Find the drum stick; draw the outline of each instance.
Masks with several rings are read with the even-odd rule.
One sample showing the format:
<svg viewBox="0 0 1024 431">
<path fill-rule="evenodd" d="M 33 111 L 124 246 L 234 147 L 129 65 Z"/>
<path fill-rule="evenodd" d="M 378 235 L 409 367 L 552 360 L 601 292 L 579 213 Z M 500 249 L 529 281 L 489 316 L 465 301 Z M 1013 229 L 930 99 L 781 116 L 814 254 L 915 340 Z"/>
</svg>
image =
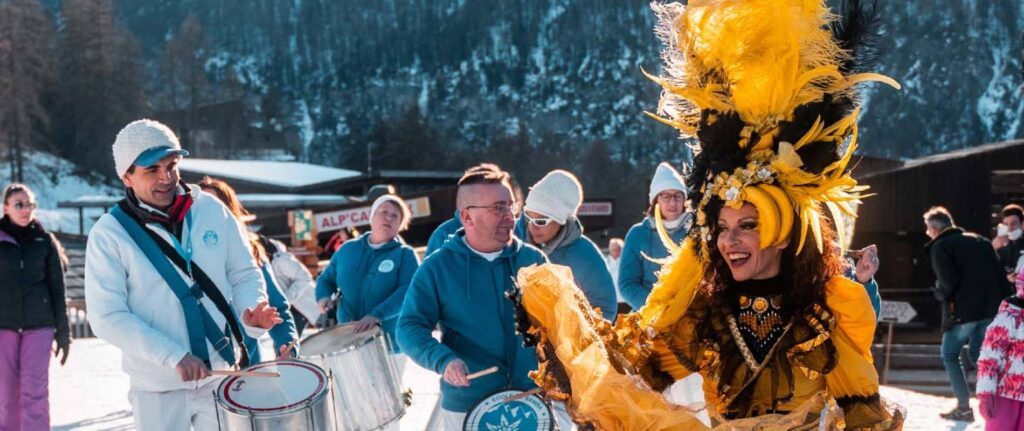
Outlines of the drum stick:
<svg viewBox="0 0 1024 431">
<path fill-rule="evenodd" d="M 229 376 L 252 377 L 271 377 L 275 378 L 280 377 L 280 373 L 278 372 L 245 371 L 219 370 L 214 370 L 209 373 L 215 376 Z"/>
<path fill-rule="evenodd" d="M 472 380 L 476 378 L 488 375 L 497 372 L 499 368 L 496 365 L 491 367 L 468 375 L 466 377 L 467 380 Z"/>
<path fill-rule="evenodd" d="M 516 395 L 508 398 L 503 401 L 503 403 L 507 403 L 521 399 L 533 395 L 539 394 L 543 391 L 541 388 L 535 388 L 530 390 Z"/>
</svg>

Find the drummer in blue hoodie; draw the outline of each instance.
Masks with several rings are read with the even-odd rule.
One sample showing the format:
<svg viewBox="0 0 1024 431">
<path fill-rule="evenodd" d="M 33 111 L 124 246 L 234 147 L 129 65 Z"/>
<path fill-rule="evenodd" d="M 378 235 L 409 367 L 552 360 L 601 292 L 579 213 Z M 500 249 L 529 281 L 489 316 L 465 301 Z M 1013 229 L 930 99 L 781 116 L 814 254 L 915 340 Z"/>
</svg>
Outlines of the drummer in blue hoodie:
<svg viewBox="0 0 1024 431">
<path fill-rule="evenodd" d="M 332 257 L 328 266 L 318 278 L 315 293 L 321 312 L 325 312 L 333 294 L 338 291 L 340 295 L 336 318 L 339 323 L 354 322 L 356 332 L 368 330 L 379 324 L 389 340 L 396 364 L 400 371 L 404 369 L 405 357 L 397 345 L 395 330 L 399 314 L 411 281 L 419 265 L 419 260 L 413 248 L 402 242 L 398 234 L 407 228 L 412 215 L 404 201 L 396 195 L 384 195 L 377 198 L 371 206 L 370 231 L 355 239 L 345 242 Z"/>
<path fill-rule="evenodd" d="M 508 388 L 526 390 L 536 387 L 527 374 L 538 367 L 534 350 L 524 347 L 521 338 L 515 334 L 513 305 L 504 295 L 513 288 L 512 279 L 520 268 L 547 262 L 541 251 L 513 237 L 512 232 L 519 210 L 511 190 L 508 174 L 495 167 L 468 171 L 460 180 L 457 205 L 463 226 L 439 250 L 428 256 L 414 276 L 398 321 L 397 338 L 400 347 L 414 362 L 441 375 L 441 429 L 461 429 L 466 412 L 476 403 L 496 391 Z M 469 380 L 466 375 L 497 366 L 498 372 Z M 436 341 L 430 333 L 440 324 L 441 342 Z"/>
<path fill-rule="evenodd" d="M 654 210 L 655 204 L 659 205 L 663 225 L 673 242 L 679 244 L 686 235 L 685 216 L 686 186 L 681 176 L 670 164 L 663 162 L 657 168 L 649 189 L 649 208 L 644 219 L 630 228 L 626 235 L 620 259 L 618 285 L 621 295 L 634 310 L 640 309 L 646 301 L 657 278 L 656 273 L 661 266 L 649 259 L 664 259 L 669 253 L 659 236 L 655 222 Z"/>
<path fill-rule="evenodd" d="M 580 182 L 572 173 L 562 170 L 553 170 L 531 187 L 524 208 L 529 243 L 540 248 L 552 263 L 568 266 L 572 271 L 575 281 L 593 307 L 599 307 L 606 320 L 614 321 L 617 313 L 617 302 L 615 286 L 607 266 L 597 246 L 583 234 L 583 228 L 577 216 L 578 210 L 583 201 L 583 191 Z"/>
</svg>

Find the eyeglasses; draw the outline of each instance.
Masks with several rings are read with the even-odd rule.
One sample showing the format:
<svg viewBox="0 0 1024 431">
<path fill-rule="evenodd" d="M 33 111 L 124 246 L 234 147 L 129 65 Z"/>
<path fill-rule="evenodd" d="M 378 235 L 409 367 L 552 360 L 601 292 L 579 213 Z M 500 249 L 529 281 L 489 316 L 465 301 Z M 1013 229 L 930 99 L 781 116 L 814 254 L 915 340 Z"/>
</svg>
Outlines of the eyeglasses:
<svg viewBox="0 0 1024 431">
<path fill-rule="evenodd" d="M 482 208 L 491 209 L 492 213 L 498 217 L 502 217 L 510 213 L 514 218 L 518 216 L 521 210 L 519 203 L 495 203 L 495 204 L 483 206 L 473 206 L 475 205 L 466 206 L 465 209 L 473 209 Z"/>
<path fill-rule="evenodd" d="M 681 193 L 663 193 L 658 195 L 657 195 L 656 199 L 660 202 L 669 202 L 673 201 L 678 202 L 685 202 L 686 198 L 685 194 Z"/>
<path fill-rule="evenodd" d="M 524 216 L 529 223 L 535 226 L 540 227 L 544 227 L 550 224 L 556 222 L 552 219 L 547 217 L 539 217 L 535 218 L 531 217 L 527 214 Z"/>
<path fill-rule="evenodd" d="M 16 201 L 13 203 L 13 207 L 18 210 L 21 210 L 27 208 L 32 209 L 36 209 L 37 207 L 37 203 L 35 202 L 28 202 Z"/>
</svg>

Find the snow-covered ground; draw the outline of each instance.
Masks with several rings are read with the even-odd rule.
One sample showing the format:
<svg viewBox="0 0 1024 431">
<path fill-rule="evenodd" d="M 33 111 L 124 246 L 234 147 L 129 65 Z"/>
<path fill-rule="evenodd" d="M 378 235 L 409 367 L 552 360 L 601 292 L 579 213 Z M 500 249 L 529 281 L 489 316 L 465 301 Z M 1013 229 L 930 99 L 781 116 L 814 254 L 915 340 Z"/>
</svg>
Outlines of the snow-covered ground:
<svg viewBox="0 0 1024 431">
<path fill-rule="evenodd" d="M 51 419 L 54 430 L 134 430 L 127 397 L 128 387 L 128 378 L 120 369 L 120 351 L 99 339 L 75 340 L 66 366 L 51 364 Z M 979 416 L 979 421 L 972 424 L 940 420 L 938 414 L 951 408 L 956 403 L 952 398 L 928 395 L 892 387 L 883 387 L 881 395 L 902 405 L 908 410 L 908 420 L 904 430 L 950 431 L 973 430 L 984 430 L 984 424 Z M 404 373 L 403 384 L 413 390 L 413 400 L 401 422 L 401 430 L 424 430 L 438 396 L 437 375 L 416 365 L 409 360 Z"/>
</svg>

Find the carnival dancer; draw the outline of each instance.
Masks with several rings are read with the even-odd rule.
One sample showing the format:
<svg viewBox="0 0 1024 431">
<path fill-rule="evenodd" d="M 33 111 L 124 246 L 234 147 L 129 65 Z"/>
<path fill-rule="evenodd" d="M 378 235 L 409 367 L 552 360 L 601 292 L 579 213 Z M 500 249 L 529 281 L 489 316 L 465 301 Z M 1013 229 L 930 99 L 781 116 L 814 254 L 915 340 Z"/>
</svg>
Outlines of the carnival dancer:
<svg viewBox="0 0 1024 431">
<path fill-rule="evenodd" d="M 511 277 L 522 267 L 547 262 L 542 252 L 512 236 L 512 230 L 519 212 L 518 203 L 514 200 L 507 173 L 494 169 L 471 169 L 460 179 L 457 205 L 462 227 L 438 250 L 426 258 L 414 276 L 399 318 L 397 334 L 398 343 L 414 362 L 441 375 L 441 429 L 461 430 L 466 412 L 476 403 L 497 390 L 511 388 L 525 390 L 536 387 L 526 374 L 538 365 L 533 350 L 523 346 L 521 338 L 514 333 L 512 304 L 504 298 L 512 288 Z M 471 380 L 466 375 L 497 366 L 499 371 Z M 431 333 L 438 324 L 441 330 L 441 341 L 434 340 Z"/>
<path fill-rule="evenodd" d="M 682 407 L 669 404 L 657 391 L 692 373 L 700 373 L 712 425 L 730 429 L 818 427 L 873 430 L 901 428 L 903 412 L 882 402 L 871 352 L 876 317 L 864 287 L 842 276 L 843 266 L 835 243 L 846 244 L 843 231 L 834 229 L 834 220 L 855 214 L 851 206 L 863 193 L 847 169 L 857 142 L 857 83 L 876 80 L 898 87 L 889 77 L 866 72 L 864 41 L 873 37 L 878 12 L 855 1 L 847 2 L 837 20 L 821 0 L 704 0 L 653 6 L 659 17 L 658 33 L 667 45 L 662 77 L 651 77 L 664 88 L 657 118 L 696 140 L 694 165 L 687 178 L 696 215 L 694 226 L 682 244 L 675 244 L 662 229 L 659 234 L 671 252 L 648 299 L 638 313 L 620 316 L 612 329 L 584 304 L 570 278 L 556 267 L 546 266 L 520 271 L 521 303 L 528 317 L 520 324 L 541 355 L 537 380 L 551 398 L 566 399 L 576 422 L 602 429 L 705 429 L 695 416 L 696 406 Z"/>
<path fill-rule="evenodd" d="M 263 278 L 250 252 L 244 228 L 218 199 L 179 180 L 178 163 L 186 154 L 173 132 L 160 122 L 141 120 L 130 123 L 119 132 L 112 147 L 116 171 L 126 187 L 126 196 L 93 226 L 87 243 L 85 269 L 85 291 L 91 326 L 97 336 L 122 350 L 122 367 L 130 378 L 129 398 L 137 428 L 148 430 L 218 429 L 212 392 L 220 380 L 211 377 L 210 370 L 222 370 L 246 363 L 241 331 L 256 339 L 281 320 L 276 309 L 267 305 Z"/>
<path fill-rule="evenodd" d="M 247 231 L 250 250 L 263 275 L 269 305 L 277 309 L 282 321 L 269 330 L 269 335 L 273 343 L 275 355 L 280 358 L 291 358 L 297 356 L 300 346 L 295 342 L 299 336 L 291 310 L 291 305 L 281 288 L 278 286 L 275 272 L 272 267 L 267 253 L 263 246 L 259 235 L 253 232 Z M 227 207 L 230 213 L 245 227 L 249 221 L 256 219 L 243 206 L 233 188 L 225 182 L 206 176 L 198 184 L 201 190 L 214 196 Z M 258 340 L 243 334 L 251 364 L 274 359 L 273 357 L 265 358 L 260 351 Z"/>
<path fill-rule="evenodd" d="M 623 298 L 635 310 L 639 309 L 645 302 L 657 278 L 656 272 L 660 267 L 657 260 L 669 257 L 669 251 L 658 235 L 654 211 L 658 208 L 663 227 L 674 243 L 680 243 L 687 233 L 686 218 L 686 186 L 684 180 L 670 164 L 664 162 L 658 165 L 649 187 L 648 204 L 644 220 L 632 226 L 627 232 L 619 264 L 618 286 Z"/>
<path fill-rule="evenodd" d="M 525 202 L 524 212 L 527 223 L 527 238 L 529 243 L 541 249 L 551 263 L 567 266 L 572 269 L 575 280 L 593 307 L 600 308 L 602 314 L 608 321 L 614 321 L 617 314 L 617 305 L 615 288 L 608 269 L 598 248 L 590 239 L 583 235 L 583 227 L 577 216 L 579 208 L 583 201 L 583 189 L 578 179 L 572 173 L 562 170 L 553 170 L 531 187 Z"/>
</svg>

